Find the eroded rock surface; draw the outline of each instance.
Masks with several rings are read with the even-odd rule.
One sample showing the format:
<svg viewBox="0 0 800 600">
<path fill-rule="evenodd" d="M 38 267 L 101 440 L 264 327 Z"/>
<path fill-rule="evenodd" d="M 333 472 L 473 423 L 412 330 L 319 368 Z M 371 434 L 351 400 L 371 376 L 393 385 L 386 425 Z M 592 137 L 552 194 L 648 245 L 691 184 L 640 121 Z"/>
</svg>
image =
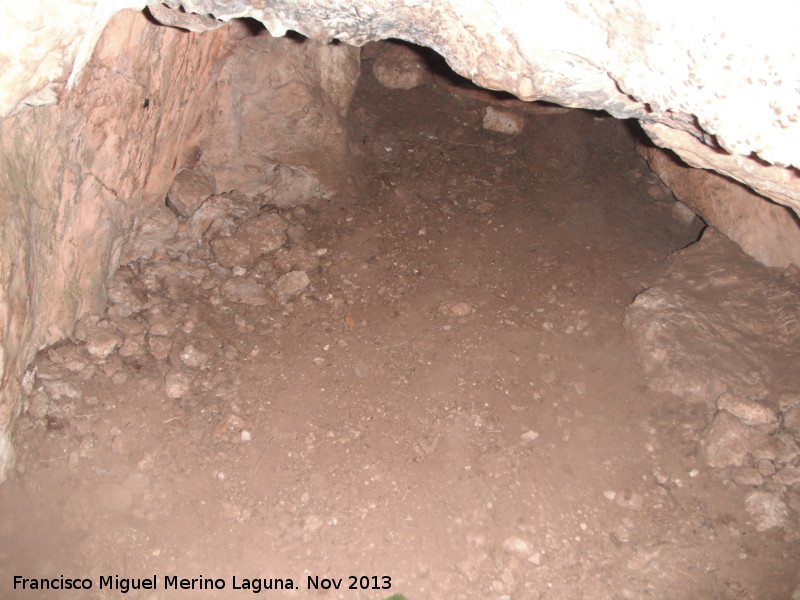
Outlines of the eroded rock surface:
<svg viewBox="0 0 800 600">
<path fill-rule="evenodd" d="M 688 400 L 713 403 L 725 392 L 754 399 L 800 389 L 800 373 L 795 367 L 800 361 L 800 281 L 788 271 L 785 277 L 777 270 L 766 270 L 744 254 L 738 247 L 716 230 L 708 228 L 701 241 L 675 254 L 661 279 L 653 286 L 639 294 L 626 313 L 625 324 L 632 336 L 652 389 L 669 392 Z"/>
</svg>

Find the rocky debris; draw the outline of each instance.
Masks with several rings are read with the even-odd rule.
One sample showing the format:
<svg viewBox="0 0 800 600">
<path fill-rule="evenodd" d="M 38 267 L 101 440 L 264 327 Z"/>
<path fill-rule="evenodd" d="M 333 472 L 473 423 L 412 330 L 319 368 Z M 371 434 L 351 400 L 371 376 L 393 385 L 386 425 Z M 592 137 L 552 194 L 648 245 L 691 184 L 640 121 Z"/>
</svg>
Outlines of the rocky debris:
<svg viewBox="0 0 800 600">
<path fill-rule="evenodd" d="M 196 369 L 202 367 L 208 359 L 208 354 L 199 350 L 192 344 L 189 344 L 184 347 L 179 356 L 182 363 L 189 368 Z"/>
<path fill-rule="evenodd" d="M 147 348 L 156 360 L 165 360 L 169 355 L 172 348 L 173 342 L 170 337 L 163 335 L 152 335 L 152 334 L 147 337 Z"/>
<path fill-rule="evenodd" d="M 674 254 L 656 284 L 638 295 L 626 312 L 624 323 L 634 342 L 648 378 L 648 385 L 655 390 L 669 392 L 691 401 L 714 402 L 725 392 L 745 398 L 765 398 L 772 389 L 800 389 L 800 371 L 792 366 L 800 363 L 800 287 L 762 267 L 716 230 L 707 228 L 700 242 Z"/>
<path fill-rule="evenodd" d="M 742 466 L 755 448 L 762 446 L 767 442 L 767 434 L 760 431 L 741 422 L 736 416 L 725 410 L 720 410 L 715 416 L 704 438 L 704 447 L 707 464 L 712 467 L 719 468 L 730 466 Z"/>
<path fill-rule="evenodd" d="M 214 191 L 207 177 L 195 171 L 186 169 L 177 174 L 167 194 L 167 205 L 178 216 L 187 220 Z"/>
<path fill-rule="evenodd" d="M 274 265 L 277 270 L 286 273 L 293 270 L 302 271 L 314 271 L 319 267 L 320 263 L 319 257 L 314 253 L 301 246 L 295 246 L 288 250 L 281 249 L 276 252 L 274 261 Z"/>
<path fill-rule="evenodd" d="M 105 328 L 97 326 L 93 326 L 86 330 L 85 335 L 86 348 L 89 353 L 96 358 L 105 359 L 122 345 L 123 339 L 119 336 Z"/>
<path fill-rule="evenodd" d="M 402 43 L 384 44 L 382 52 L 376 57 L 373 66 L 373 73 L 376 79 L 384 86 L 390 89 L 411 89 L 425 84 L 432 80 L 432 74 L 419 50 Z"/>
<path fill-rule="evenodd" d="M 484 129 L 510 135 L 518 135 L 523 131 L 525 123 L 525 119 L 524 115 L 511 110 L 499 108 L 494 106 L 487 106 L 484 110 L 484 115 L 482 124 Z"/>
<path fill-rule="evenodd" d="M 191 388 L 191 379 L 188 374 L 178 371 L 172 370 L 165 376 L 165 391 L 167 396 L 172 399 L 182 399 L 188 394 Z"/>
<path fill-rule="evenodd" d="M 114 277 L 109 284 L 107 292 L 108 300 L 111 306 L 108 309 L 108 315 L 113 319 L 123 319 L 141 311 L 143 306 L 141 298 L 133 291 L 127 281 L 120 277 Z"/>
<path fill-rule="evenodd" d="M 215 258 L 221 265 L 231 268 L 236 267 L 251 268 L 256 260 L 262 255 L 271 253 L 283 246 L 287 242 L 286 231 L 288 224 L 283 218 L 276 214 L 266 214 L 244 222 L 231 237 L 212 240 L 211 245 Z"/>
<path fill-rule="evenodd" d="M 280 277 L 273 287 L 273 290 L 280 301 L 284 303 L 290 299 L 303 291 L 309 286 L 310 282 L 308 275 L 303 271 L 290 271 Z"/>
<path fill-rule="evenodd" d="M 777 423 L 778 417 L 774 411 L 760 403 L 726 393 L 721 396 L 716 403 L 719 410 L 726 410 L 735 416 L 746 425 L 768 425 Z"/>
<path fill-rule="evenodd" d="M 174 236 L 179 228 L 175 213 L 163 204 L 159 203 L 153 205 L 145 206 L 135 220 L 130 241 L 126 246 L 120 262 L 124 264 L 141 259 L 149 259 L 157 252 L 163 250 L 166 241 Z"/>
<path fill-rule="evenodd" d="M 48 351 L 48 358 L 56 364 L 74 373 L 80 372 L 87 368 L 89 364 L 83 352 L 76 346 L 72 344 L 65 344 L 58 347 L 52 348 Z"/>
<path fill-rule="evenodd" d="M 259 206 L 238 191 L 219 195 L 213 195 L 207 198 L 191 216 L 187 222 L 188 230 L 195 239 L 207 242 L 212 239 L 219 237 L 228 237 L 233 234 L 238 223 L 247 218 L 254 216 Z"/>
<path fill-rule="evenodd" d="M 264 202 L 281 209 L 287 209 L 312 202 L 325 194 L 317 177 L 306 169 L 290 167 L 282 164 L 276 164 L 267 180 L 269 184 L 262 188 L 259 195 Z"/>
<path fill-rule="evenodd" d="M 772 493 L 761 491 L 753 491 L 747 496 L 745 504 L 747 512 L 750 514 L 754 521 L 755 529 L 760 532 L 766 531 L 772 528 L 784 526 L 789 516 L 787 507 L 780 497 Z"/>
<path fill-rule="evenodd" d="M 231 301 L 253 306 L 263 306 L 269 303 L 269 299 L 266 288 L 252 280 L 241 277 L 235 277 L 228 280 L 221 286 L 220 290 L 224 297 Z"/>
<path fill-rule="evenodd" d="M 438 309 L 440 313 L 446 316 L 457 317 L 461 317 L 466 316 L 474 312 L 474 308 L 469 303 L 461 301 L 445 301 L 440 304 Z"/>
</svg>

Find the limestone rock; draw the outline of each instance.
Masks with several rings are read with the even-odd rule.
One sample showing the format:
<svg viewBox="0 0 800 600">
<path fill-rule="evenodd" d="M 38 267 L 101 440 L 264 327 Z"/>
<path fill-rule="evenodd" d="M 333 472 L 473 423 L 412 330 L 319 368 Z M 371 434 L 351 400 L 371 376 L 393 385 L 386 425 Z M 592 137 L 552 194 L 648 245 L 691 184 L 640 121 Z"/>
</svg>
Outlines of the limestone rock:
<svg viewBox="0 0 800 600">
<path fill-rule="evenodd" d="M 281 276 L 272 288 L 281 302 L 285 302 L 292 297 L 298 294 L 307 288 L 310 283 L 308 275 L 302 271 L 292 271 Z"/>
<path fill-rule="evenodd" d="M 518 135 L 523 131 L 525 122 L 524 115 L 511 110 L 504 109 L 493 106 L 487 106 L 484 111 L 483 124 L 483 128 L 488 130 L 511 135 Z"/>
<path fill-rule="evenodd" d="M 111 332 L 104 328 L 95 326 L 86 330 L 86 348 L 89 353 L 96 358 L 105 359 L 119 347 L 123 341 L 121 337 Z"/>
<path fill-rule="evenodd" d="M 167 195 L 167 205 L 180 217 L 188 219 L 214 191 L 207 177 L 193 170 L 183 170 L 176 175 Z"/>
<path fill-rule="evenodd" d="M 729 466 L 740 466 L 744 465 L 753 447 L 759 442 L 762 435 L 759 431 L 744 424 L 737 418 L 729 412 L 722 410 L 715 415 L 711 425 L 704 437 L 703 442 L 707 465 L 716 468 L 721 468 Z"/>
<path fill-rule="evenodd" d="M 180 399 L 185 397 L 191 389 L 191 378 L 185 373 L 173 370 L 168 373 L 165 378 L 165 391 L 168 397 L 174 399 Z"/>
<path fill-rule="evenodd" d="M 232 301 L 254 306 L 263 306 L 269 303 L 269 298 L 265 287 L 251 280 L 243 278 L 233 278 L 228 280 L 222 285 L 220 290 L 224 297 Z"/>
<path fill-rule="evenodd" d="M 169 355 L 173 344 L 172 339 L 166 336 L 158 335 L 152 335 L 152 334 L 147 337 L 147 348 L 156 360 L 165 360 Z"/>
<path fill-rule="evenodd" d="M 270 253 L 283 246 L 286 241 L 286 230 L 289 224 L 277 214 L 266 214 L 249 220 L 240 225 L 232 237 L 213 240 L 210 245 L 218 262 L 227 267 L 238 267 L 251 268 L 253 264 L 261 255 Z"/>
<path fill-rule="evenodd" d="M 767 266 L 785 267 L 794 263 L 800 264 L 800 227 L 791 209 L 771 202 L 742 185 L 709 170 L 692 168 L 676 159 L 672 153 L 648 144 L 639 143 L 636 148 L 645 158 L 651 168 L 679 200 L 691 210 L 685 216 L 693 218 L 692 211 L 717 228 L 742 247 L 745 252 Z"/>
<path fill-rule="evenodd" d="M 304 271 L 312 271 L 318 268 L 320 263 L 319 259 L 316 255 L 302 247 L 296 246 L 287 251 L 280 251 L 276 254 L 274 264 L 275 268 L 285 273 L 293 270 Z"/>
<path fill-rule="evenodd" d="M 252 216 L 257 209 L 257 205 L 241 194 L 234 192 L 229 194 L 213 195 L 206 199 L 188 220 L 188 228 L 195 239 L 207 241 L 219 237 L 226 237 L 232 235 L 238 223 L 245 218 Z"/>
<path fill-rule="evenodd" d="M 800 371 L 790 365 L 800 364 L 800 330 L 796 327 L 776 328 L 774 324 L 800 318 L 800 292 L 775 274 L 764 269 L 716 230 L 708 228 L 699 242 L 674 254 L 656 284 L 639 294 L 626 311 L 624 323 L 635 344 L 651 388 L 675 394 L 689 400 L 712 404 L 725 392 L 748 398 L 765 398 L 771 388 L 797 389 L 800 385 Z"/>
<path fill-rule="evenodd" d="M 194 369 L 202 367 L 208 359 L 208 354 L 198 349 L 192 344 L 187 344 L 180 353 L 180 359 L 183 364 L 188 367 Z"/>
<path fill-rule="evenodd" d="M 754 491 L 747 496 L 746 501 L 746 509 L 753 519 L 757 531 L 762 532 L 776 527 L 780 527 L 784 525 L 788 517 L 788 509 L 785 503 L 776 495 L 772 493 L 763 491 Z"/>
<path fill-rule="evenodd" d="M 390 89 L 411 89 L 425 84 L 432 81 L 432 75 L 422 55 L 419 50 L 402 43 L 394 43 L 388 44 L 375 60 L 373 67 L 373 73 L 375 77 L 381 84 Z"/>
<path fill-rule="evenodd" d="M 717 402 L 718 409 L 727 411 L 734 415 L 747 425 L 769 425 L 777 423 L 778 419 L 776 413 L 769 408 L 760 403 L 726 393 L 721 396 Z"/>
</svg>

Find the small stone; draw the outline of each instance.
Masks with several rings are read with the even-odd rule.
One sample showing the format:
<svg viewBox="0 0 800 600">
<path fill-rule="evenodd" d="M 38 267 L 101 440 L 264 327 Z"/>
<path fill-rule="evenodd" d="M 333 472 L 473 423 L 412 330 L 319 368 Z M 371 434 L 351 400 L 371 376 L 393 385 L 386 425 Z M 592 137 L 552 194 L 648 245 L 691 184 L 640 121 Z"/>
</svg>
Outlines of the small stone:
<svg viewBox="0 0 800 600">
<path fill-rule="evenodd" d="M 785 486 L 790 487 L 800 483 L 800 466 L 787 466 L 780 470 L 775 476 L 775 480 Z"/>
<path fill-rule="evenodd" d="M 718 409 L 722 410 L 726 410 L 738 418 L 744 423 L 751 426 L 771 424 L 777 423 L 778 419 L 777 414 L 767 407 L 757 402 L 726 393 L 718 398 L 717 405 Z"/>
<path fill-rule="evenodd" d="M 147 345 L 150 352 L 158 361 L 165 360 L 169 355 L 172 348 L 173 342 L 170 337 L 159 335 L 149 335 L 147 338 Z"/>
<path fill-rule="evenodd" d="M 209 240 L 220 237 L 229 237 L 235 232 L 237 222 L 253 214 L 257 207 L 255 203 L 249 201 L 244 195 L 237 192 L 232 192 L 220 195 L 213 195 L 207 198 L 202 204 L 192 215 L 187 223 L 189 231 L 197 239 Z"/>
<path fill-rule="evenodd" d="M 772 493 L 761 491 L 755 491 L 747 496 L 745 504 L 747 511 L 755 521 L 755 527 L 757 531 L 762 532 L 775 527 L 780 527 L 784 525 L 789 514 L 786 504 L 776 495 Z"/>
<path fill-rule="evenodd" d="M 168 397 L 174 399 L 179 399 L 185 397 L 190 390 L 191 380 L 187 374 L 177 371 L 170 371 L 165 378 L 165 390 Z"/>
<path fill-rule="evenodd" d="M 237 302 L 251 306 L 265 306 L 269 301 L 266 288 L 249 279 L 239 278 L 233 278 L 228 280 L 221 286 L 220 290 L 224 297 L 232 301 Z"/>
<path fill-rule="evenodd" d="M 83 353 L 79 347 L 71 344 L 67 344 L 57 348 L 51 348 L 46 355 L 55 363 L 74 373 L 79 373 L 88 367 L 88 363 Z"/>
<path fill-rule="evenodd" d="M 608 500 L 611 501 L 615 500 L 616 496 L 616 492 L 612 490 L 607 490 L 603 492 L 604 497 Z"/>
<path fill-rule="evenodd" d="M 763 478 L 758 469 L 751 467 L 739 467 L 733 471 L 731 477 L 733 481 L 739 485 L 757 487 L 763 483 Z"/>
<path fill-rule="evenodd" d="M 143 336 L 134 336 L 130 337 L 126 337 L 118 352 L 121 357 L 126 358 L 133 358 L 141 356 L 145 354 L 144 341 Z M 142 339 L 137 339 L 137 337 L 141 337 Z"/>
<path fill-rule="evenodd" d="M 717 412 L 704 438 L 706 461 L 709 466 L 716 468 L 722 468 L 728 466 L 743 466 L 753 446 L 760 435 L 758 431 L 742 423 L 737 417 L 725 410 Z"/>
<path fill-rule="evenodd" d="M 184 365 L 190 368 L 199 368 L 206 362 L 209 355 L 197 349 L 192 343 L 183 348 L 180 354 L 180 358 Z"/>
<path fill-rule="evenodd" d="M 167 194 L 167 205 L 178 217 L 187 218 L 191 216 L 209 196 L 214 193 L 207 177 L 197 172 L 186 169 L 177 174 Z"/>
<path fill-rule="evenodd" d="M 276 251 L 286 243 L 286 230 L 289 223 L 277 214 L 268 214 L 255 217 L 246 221 L 239 226 L 232 237 L 216 239 L 211 242 L 212 250 L 217 260 L 221 265 L 231 268 L 239 266 L 250 269 L 260 256 Z"/>
<path fill-rule="evenodd" d="M 119 348 L 123 341 L 121 337 L 101 327 L 94 326 L 86 329 L 86 350 L 93 356 L 100 359 L 105 359 L 118 348 Z"/>
<path fill-rule="evenodd" d="M 520 438 L 523 442 L 530 443 L 535 441 L 539 438 L 539 433 L 531 430 L 528 430 L 521 435 Z"/>
<path fill-rule="evenodd" d="M 502 544 L 503 549 L 508 552 L 522 557 L 528 557 L 532 552 L 532 547 L 528 542 L 518 537 L 512 536 L 504 540 Z"/>
<path fill-rule="evenodd" d="M 474 308 L 466 302 L 460 301 L 444 301 L 439 306 L 439 312 L 446 316 L 461 317 L 466 316 L 474 312 Z"/>
<path fill-rule="evenodd" d="M 800 433 L 800 405 L 795 405 L 784 412 L 783 417 L 783 426 L 788 430 L 796 434 Z"/>
<path fill-rule="evenodd" d="M 241 433 L 241 441 L 244 442 L 248 442 L 252 440 L 252 437 L 250 432 L 246 430 L 242 430 Z"/>
<path fill-rule="evenodd" d="M 292 271 L 281 276 L 272 288 L 281 302 L 285 302 L 290 298 L 298 294 L 304 290 L 309 286 L 310 282 L 308 275 L 303 271 Z"/>
<path fill-rule="evenodd" d="M 484 111 L 483 126 L 484 129 L 510 135 L 518 135 L 523 131 L 525 123 L 525 118 L 523 114 L 513 111 L 492 106 L 487 106 Z"/>
<path fill-rule="evenodd" d="M 775 474 L 776 470 L 775 465 L 771 461 L 767 460 L 759 460 L 757 464 L 757 468 L 762 477 L 769 477 Z"/>
</svg>

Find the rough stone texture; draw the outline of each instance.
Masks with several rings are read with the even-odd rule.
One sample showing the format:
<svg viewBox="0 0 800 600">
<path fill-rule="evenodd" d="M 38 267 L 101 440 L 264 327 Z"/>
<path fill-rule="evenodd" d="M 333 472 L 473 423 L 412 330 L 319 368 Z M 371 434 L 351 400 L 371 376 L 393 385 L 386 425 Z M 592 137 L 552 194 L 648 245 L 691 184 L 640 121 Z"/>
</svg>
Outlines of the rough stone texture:
<svg viewBox="0 0 800 600">
<path fill-rule="evenodd" d="M 483 125 L 485 129 L 505 134 L 514 135 L 521 133 L 524 128 L 525 119 L 523 115 L 513 111 L 501 109 L 493 106 L 487 106 L 484 112 Z"/>
<path fill-rule="evenodd" d="M 273 287 L 273 290 L 280 301 L 285 302 L 294 296 L 300 293 L 308 287 L 310 282 L 308 275 L 302 271 L 292 271 L 281 276 Z"/>
<path fill-rule="evenodd" d="M 423 57 L 419 51 L 405 44 L 393 43 L 384 45 L 382 50 L 375 59 L 373 66 L 373 73 L 375 77 L 381 84 L 390 89 L 411 89 L 422 85 L 432 80 L 432 75 Z"/>
<path fill-rule="evenodd" d="M 670 189 L 678 199 L 741 246 L 743 250 L 767 266 L 785 267 L 792 263 L 800 265 L 800 221 L 790 209 L 772 202 L 736 182 L 711 171 L 688 167 L 670 153 L 652 146 L 640 144 L 636 147 L 646 159 L 650 167 Z"/>
<path fill-rule="evenodd" d="M 126 12 L 118 16 L 109 26 L 79 84 L 56 105 L 23 108 L 0 123 L 0 280 L 0 317 L 4 347 L 0 352 L 0 478 L 11 457 L 10 430 L 18 409 L 18 381 L 37 350 L 69 335 L 78 317 L 91 312 L 101 312 L 105 299 L 104 284 L 119 258 L 126 234 L 145 207 L 165 198 L 181 143 L 207 103 L 206 96 L 226 35 L 224 29 L 201 36 L 155 26 L 141 13 Z M 70 14 L 67 3 L 47 8 L 48 19 L 41 20 L 42 8 L 34 3 L 25 5 L 30 24 L 36 23 L 35 38 L 50 46 L 65 42 L 53 29 L 75 27 L 71 18 L 80 15 L 80 23 L 71 35 L 76 35 L 88 25 L 92 11 L 101 9 L 89 4 Z M 15 55 L 3 73 L 2 97 L 8 99 L 6 83 L 20 76 L 21 62 L 32 55 Z M 62 56 L 42 55 L 45 77 L 60 78 Z M 13 39 L 10 30 L 4 32 L 2 45 Z M 4 17 L 12 10 L 10 4 L 3 4 Z"/>
<path fill-rule="evenodd" d="M 672 393 L 690 400 L 713 403 L 725 392 L 749 398 L 765 398 L 769 392 L 783 393 L 800 388 L 800 373 L 795 366 L 800 363 L 800 283 L 763 268 L 718 231 L 708 227 L 700 242 L 674 254 L 659 281 L 639 295 L 626 311 L 625 325 L 633 339 L 652 388 Z"/>
<path fill-rule="evenodd" d="M 796 171 L 780 168 L 800 164 L 800 111 L 795 24 L 800 18 L 800 4 L 783 0 L 764 12 L 718 2 L 693 5 L 691 15 L 656 0 L 591 0 L 579 3 L 563 0 L 541 5 L 484 0 L 448 1 L 423 5 L 407 0 L 372 0 L 355 7 L 346 3 L 325 3 L 314 0 L 283 0 L 267 3 L 244 0 L 182 0 L 185 11 L 224 20 L 248 15 L 264 23 L 273 35 L 282 36 L 290 29 L 323 41 L 336 39 L 361 46 L 369 40 L 393 37 L 432 47 L 444 56 L 454 69 L 485 87 L 508 90 L 526 100 L 542 99 L 570 106 L 603 109 L 620 118 L 638 118 L 658 144 L 670 146 L 691 165 L 712 168 L 746 183 L 759 192 L 800 210 L 800 186 Z M 42 21 L 43 8 L 37 3 L 17 0 L 4 3 L 2 16 L 6 32 L 2 54 L 6 67 L 0 80 L 0 114 L 9 114 L 19 103 L 40 104 L 53 103 L 68 82 L 74 85 L 106 23 L 117 10 L 145 6 L 145 0 L 102 0 L 59 3 L 56 13 L 48 6 L 48 19 Z"/>
<path fill-rule="evenodd" d="M 344 119 L 360 73 L 357 49 L 344 45 L 324 45 L 314 41 L 295 38 L 274 38 L 263 30 L 255 36 L 243 23 L 232 24 L 232 35 L 242 37 L 241 41 L 223 67 L 214 87 L 215 99 L 189 141 L 187 161 L 202 165 L 204 171 L 215 175 L 217 193 L 236 190 L 249 196 L 260 195 L 263 201 L 284 208 L 345 192 L 349 188 L 350 159 L 346 141 Z"/>
<path fill-rule="evenodd" d="M 737 418 L 723 409 L 716 414 L 709 429 L 704 438 L 704 449 L 707 463 L 710 467 L 719 468 L 730 466 L 738 467 L 744 465 L 750 453 L 753 446 L 757 445 L 757 438 L 765 436 L 760 431 L 744 424 Z"/>
<path fill-rule="evenodd" d="M 289 224 L 282 218 L 275 214 L 266 214 L 249 220 L 241 224 L 232 237 L 213 240 L 211 246 L 217 261 L 224 266 L 250 268 L 259 257 L 274 251 L 283 246 L 287 238 L 285 232 Z"/>
<path fill-rule="evenodd" d="M 717 402 L 717 407 L 721 410 L 726 410 L 738 418 L 748 426 L 777 424 L 778 420 L 776 413 L 768 407 L 760 403 L 726 393 L 721 396 Z"/>
<path fill-rule="evenodd" d="M 227 281 L 222 285 L 220 290 L 223 295 L 230 300 L 252 306 L 263 306 L 269 303 L 266 287 L 250 280 L 242 278 L 234 278 Z"/>
<path fill-rule="evenodd" d="M 177 174 L 167 194 L 167 205 L 179 216 L 185 219 L 190 217 L 208 197 L 212 195 L 213 190 L 208 178 L 202 174 L 187 168 Z"/>
</svg>

